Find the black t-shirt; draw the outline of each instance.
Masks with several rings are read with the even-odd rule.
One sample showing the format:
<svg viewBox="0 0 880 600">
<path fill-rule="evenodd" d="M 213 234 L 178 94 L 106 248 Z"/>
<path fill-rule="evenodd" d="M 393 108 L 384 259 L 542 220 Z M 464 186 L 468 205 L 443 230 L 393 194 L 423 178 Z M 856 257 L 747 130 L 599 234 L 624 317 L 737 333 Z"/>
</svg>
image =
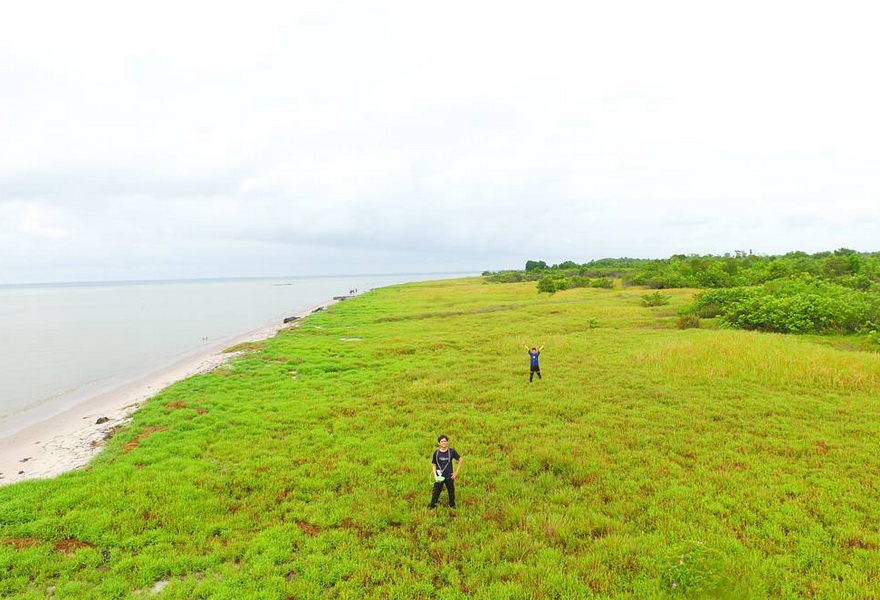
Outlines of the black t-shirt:
<svg viewBox="0 0 880 600">
<path fill-rule="evenodd" d="M 434 453 L 432 457 L 432 464 L 436 465 L 437 469 L 441 470 L 441 474 L 445 477 L 450 477 L 452 473 L 452 460 L 460 460 L 460 456 L 455 449 L 450 447 L 444 452 L 438 449 Z"/>
</svg>

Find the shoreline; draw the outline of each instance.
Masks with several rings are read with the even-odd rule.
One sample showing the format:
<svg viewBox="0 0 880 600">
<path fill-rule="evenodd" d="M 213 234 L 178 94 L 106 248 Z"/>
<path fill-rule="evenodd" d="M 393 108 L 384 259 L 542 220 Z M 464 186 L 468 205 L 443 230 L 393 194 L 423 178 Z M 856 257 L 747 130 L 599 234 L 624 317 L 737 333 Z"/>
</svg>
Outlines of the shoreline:
<svg viewBox="0 0 880 600">
<path fill-rule="evenodd" d="M 241 343 L 269 339 L 283 329 L 299 326 L 300 321 L 320 308 L 327 309 L 341 300 L 333 299 L 296 314 L 294 322 L 283 322 L 264 326 L 206 347 L 169 365 L 127 382 L 115 388 L 90 397 L 58 413 L 23 427 L 0 439 L 0 486 L 32 479 L 50 478 L 86 465 L 103 449 L 104 443 L 116 428 L 127 426 L 133 414 L 146 402 L 174 383 L 198 374 L 209 373 L 240 353 L 236 352 L 225 353 L 223 350 Z"/>
</svg>

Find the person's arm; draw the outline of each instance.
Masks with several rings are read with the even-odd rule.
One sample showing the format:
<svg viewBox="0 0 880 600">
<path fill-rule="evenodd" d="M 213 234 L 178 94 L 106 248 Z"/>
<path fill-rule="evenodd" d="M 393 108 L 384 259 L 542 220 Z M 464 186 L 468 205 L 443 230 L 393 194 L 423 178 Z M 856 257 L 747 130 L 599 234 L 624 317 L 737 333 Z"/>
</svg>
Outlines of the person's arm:
<svg viewBox="0 0 880 600">
<path fill-rule="evenodd" d="M 539 352 L 543 350 L 545 346 L 542 344 L 539 348 L 538 350 Z"/>
<path fill-rule="evenodd" d="M 457 465 L 451 476 L 453 478 L 451 479 L 456 479 L 459 471 L 460 471 L 462 464 L 462 459 L 460 456 L 457 461 Z"/>
<path fill-rule="evenodd" d="M 528 351 L 530 351 L 530 349 L 528 345 L 527 344 L 523 344 L 524 348 Z"/>
<path fill-rule="evenodd" d="M 438 467 L 435 463 L 436 454 L 436 450 L 435 452 L 432 456 L 431 463 L 431 476 L 433 480 L 436 476 Z"/>
</svg>

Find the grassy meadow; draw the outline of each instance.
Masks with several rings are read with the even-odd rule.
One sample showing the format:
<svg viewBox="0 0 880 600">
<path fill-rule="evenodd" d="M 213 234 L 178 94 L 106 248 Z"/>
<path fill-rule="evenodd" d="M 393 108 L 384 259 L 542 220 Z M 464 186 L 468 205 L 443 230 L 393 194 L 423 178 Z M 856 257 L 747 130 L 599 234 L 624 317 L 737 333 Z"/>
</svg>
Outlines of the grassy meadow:
<svg viewBox="0 0 880 600">
<path fill-rule="evenodd" d="M 717 329 L 677 329 L 677 309 L 690 302 L 693 290 L 669 290 L 671 305 L 643 308 L 644 288 L 572 289 L 549 296 L 537 293 L 534 283 L 486 284 L 479 278 L 390 287 L 339 304 L 264 342 L 251 344 L 225 367 L 175 384 L 150 401 L 87 468 L 52 479 L 0 487 L 0 596 L 11 598 L 440 598 L 880 598 L 880 353 L 852 350 L 844 338 L 813 338 Z M 430 498 L 429 458 L 442 432 L 465 459 L 457 484 L 458 510 L 425 508 Z M 544 378 L 529 385 L 526 345 L 547 344 L 540 358 Z"/>
</svg>

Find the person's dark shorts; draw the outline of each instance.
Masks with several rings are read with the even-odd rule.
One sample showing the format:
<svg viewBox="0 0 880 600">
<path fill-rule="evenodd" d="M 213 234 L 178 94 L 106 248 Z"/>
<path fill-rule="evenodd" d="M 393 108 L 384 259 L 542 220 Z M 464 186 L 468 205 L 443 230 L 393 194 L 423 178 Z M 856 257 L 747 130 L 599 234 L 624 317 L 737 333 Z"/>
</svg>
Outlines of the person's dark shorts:
<svg viewBox="0 0 880 600">
<path fill-rule="evenodd" d="M 540 371 L 540 367 L 538 366 L 531 366 L 530 370 L 532 371 L 530 372 L 538 372 Z"/>
</svg>

